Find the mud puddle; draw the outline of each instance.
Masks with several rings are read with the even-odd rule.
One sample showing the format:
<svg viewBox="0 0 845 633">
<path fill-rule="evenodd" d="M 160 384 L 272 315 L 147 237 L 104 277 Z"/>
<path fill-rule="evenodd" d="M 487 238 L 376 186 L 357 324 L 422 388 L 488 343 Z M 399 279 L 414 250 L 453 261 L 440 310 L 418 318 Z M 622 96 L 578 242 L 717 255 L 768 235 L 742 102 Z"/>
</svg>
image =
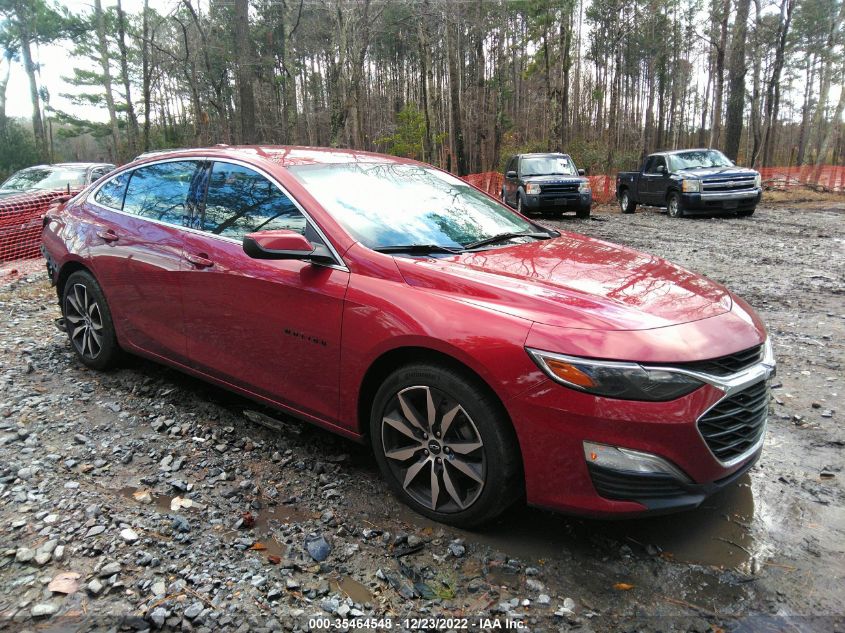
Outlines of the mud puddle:
<svg viewBox="0 0 845 633">
<path fill-rule="evenodd" d="M 670 561 L 726 568 L 744 569 L 763 553 L 763 546 L 753 537 L 752 525 L 762 517 L 755 517 L 755 504 L 749 476 L 745 475 L 734 485 L 708 500 L 700 507 L 692 511 L 646 518 L 611 521 L 597 521 L 575 518 L 531 508 L 509 512 L 497 523 L 480 532 L 455 531 L 465 539 L 486 545 L 507 555 L 535 561 L 552 560 L 566 553 L 596 553 L 606 538 L 628 545 L 633 552 L 644 555 L 659 555 Z M 421 527 L 438 528 L 438 524 L 428 521 L 402 506 L 395 515 L 403 522 Z M 498 584 L 508 585 L 514 581 L 506 572 L 491 568 L 484 573 Z"/>
<path fill-rule="evenodd" d="M 363 604 L 373 601 L 373 593 L 366 585 L 348 576 L 343 576 L 332 581 L 331 584 L 332 589 L 339 592 L 352 599 L 354 603 Z"/>
<path fill-rule="evenodd" d="M 173 508 L 173 500 L 179 498 L 177 495 L 154 495 L 150 489 L 127 486 L 114 491 L 121 496 L 137 503 L 153 505 L 162 513 L 168 513 L 178 511 Z M 150 501 L 142 500 L 148 495 Z M 181 506 L 178 510 L 190 509 Z"/>
</svg>

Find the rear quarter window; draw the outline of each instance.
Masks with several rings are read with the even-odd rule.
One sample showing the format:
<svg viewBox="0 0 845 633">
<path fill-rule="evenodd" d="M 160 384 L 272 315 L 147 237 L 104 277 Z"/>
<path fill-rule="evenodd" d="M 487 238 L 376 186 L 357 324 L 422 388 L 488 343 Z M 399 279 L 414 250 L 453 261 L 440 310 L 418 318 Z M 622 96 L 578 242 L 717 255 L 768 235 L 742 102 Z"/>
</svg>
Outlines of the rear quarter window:
<svg viewBox="0 0 845 633">
<path fill-rule="evenodd" d="M 131 172 L 122 172 L 102 185 L 94 196 L 94 201 L 103 206 L 114 209 L 119 210 L 123 209 L 124 196 Z"/>
</svg>

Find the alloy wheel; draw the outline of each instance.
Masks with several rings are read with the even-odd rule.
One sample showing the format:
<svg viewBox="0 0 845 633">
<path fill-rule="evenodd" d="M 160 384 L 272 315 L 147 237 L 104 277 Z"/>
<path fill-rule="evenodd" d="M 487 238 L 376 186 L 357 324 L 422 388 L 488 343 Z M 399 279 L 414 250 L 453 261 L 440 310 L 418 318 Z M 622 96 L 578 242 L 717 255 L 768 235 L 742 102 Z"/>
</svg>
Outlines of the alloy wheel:
<svg viewBox="0 0 845 633">
<path fill-rule="evenodd" d="M 65 307 L 65 318 L 72 343 L 80 355 L 89 359 L 95 359 L 100 354 L 102 347 L 103 323 L 101 310 L 95 299 L 91 296 L 85 285 L 77 283 L 71 289 L 66 296 Z"/>
<path fill-rule="evenodd" d="M 678 207 L 677 198 L 673 196 L 669 201 L 669 215 L 672 217 L 677 217 L 678 213 Z"/>
<path fill-rule="evenodd" d="M 412 386 L 401 390 L 390 400 L 385 408 L 381 424 L 382 447 L 389 468 L 406 493 L 419 504 L 436 512 L 449 513 L 459 512 L 468 508 L 477 500 L 483 489 L 487 470 L 483 442 L 476 426 L 462 405 L 440 390 L 427 386 Z"/>
<path fill-rule="evenodd" d="M 620 206 L 623 213 L 627 212 L 629 200 L 628 193 L 624 192 L 621 197 L 620 200 Z"/>
</svg>

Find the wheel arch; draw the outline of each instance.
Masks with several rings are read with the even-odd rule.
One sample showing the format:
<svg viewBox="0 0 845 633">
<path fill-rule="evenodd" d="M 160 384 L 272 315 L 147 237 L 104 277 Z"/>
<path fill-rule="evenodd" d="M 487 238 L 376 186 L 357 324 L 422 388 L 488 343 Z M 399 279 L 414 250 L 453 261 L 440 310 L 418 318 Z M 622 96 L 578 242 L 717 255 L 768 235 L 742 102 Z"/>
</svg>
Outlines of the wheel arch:
<svg viewBox="0 0 845 633">
<path fill-rule="evenodd" d="M 56 290 L 59 301 L 61 302 L 63 297 L 64 289 L 66 283 L 71 274 L 78 271 L 83 271 L 87 272 L 96 278 L 92 270 L 82 262 L 78 260 L 71 260 L 63 264 L 59 271 L 56 280 Z"/>
<path fill-rule="evenodd" d="M 521 446 L 513 421 L 501 398 L 494 388 L 474 369 L 454 356 L 432 348 L 408 345 L 391 349 L 383 353 L 372 362 L 363 377 L 358 391 L 357 412 L 358 432 L 369 440 L 369 424 L 372 402 L 381 384 L 393 371 L 404 366 L 417 363 L 427 363 L 444 367 L 456 371 L 488 393 L 508 423 L 508 429 L 512 437 L 513 445 L 517 447 L 521 495 L 525 495 L 525 477 Z"/>
</svg>

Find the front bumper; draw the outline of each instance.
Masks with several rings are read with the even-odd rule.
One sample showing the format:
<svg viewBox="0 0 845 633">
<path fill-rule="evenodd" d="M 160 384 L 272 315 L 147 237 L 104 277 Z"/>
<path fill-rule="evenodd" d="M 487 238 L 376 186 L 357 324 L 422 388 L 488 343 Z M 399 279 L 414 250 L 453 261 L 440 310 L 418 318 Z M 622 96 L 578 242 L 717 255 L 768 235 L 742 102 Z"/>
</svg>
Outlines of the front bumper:
<svg viewBox="0 0 845 633">
<path fill-rule="evenodd" d="M 591 207 L 592 203 L 592 197 L 591 193 L 571 192 L 573 193 L 543 194 L 525 194 L 523 199 L 526 208 L 530 210 L 553 209 L 586 209 Z"/>
<path fill-rule="evenodd" d="M 762 196 L 762 189 L 757 188 L 744 191 L 687 193 L 681 194 L 684 211 L 708 213 L 706 212 L 749 210 L 757 206 Z"/>
<path fill-rule="evenodd" d="M 761 454 L 768 408 L 768 391 L 755 434 L 734 458 L 719 458 L 710 448 L 715 445 L 701 434 L 699 423 L 724 403 L 767 385 L 775 368 L 761 362 L 731 376 L 714 380 L 685 396 L 669 402 L 637 402 L 598 397 L 549 381 L 541 383 L 507 404 L 517 428 L 526 476 L 526 493 L 530 504 L 589 516 L 621 517 L 691 509 L 701 504 L 706 498 L 728 486 L 751 468 Z M 584 441 L 626 448 L 660 457 L 681 471 L 678 477 L 661 474 L 613 470 L 587 461 L 584 452 Z"/>
</svg>

